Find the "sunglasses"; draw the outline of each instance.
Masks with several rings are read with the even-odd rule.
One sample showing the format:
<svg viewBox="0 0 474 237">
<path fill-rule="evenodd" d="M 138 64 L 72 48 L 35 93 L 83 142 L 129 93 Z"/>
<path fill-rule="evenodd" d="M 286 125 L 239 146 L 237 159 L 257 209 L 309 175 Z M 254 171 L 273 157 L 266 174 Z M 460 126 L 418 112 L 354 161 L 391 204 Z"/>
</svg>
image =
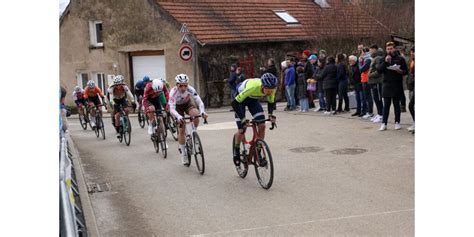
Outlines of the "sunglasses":
<svg viewBox="0 0 474 237">
<path fill-rule="evenodd" d="M 396 44 L 394 42 L 390 41 L 386 43 L 386 46 L 393 46 Z"/>
<path fill-rule="evenodd" d="M 186 84 L 179 84 L 178 87 L 181 88 L 189 86 Z"/>
</svg>

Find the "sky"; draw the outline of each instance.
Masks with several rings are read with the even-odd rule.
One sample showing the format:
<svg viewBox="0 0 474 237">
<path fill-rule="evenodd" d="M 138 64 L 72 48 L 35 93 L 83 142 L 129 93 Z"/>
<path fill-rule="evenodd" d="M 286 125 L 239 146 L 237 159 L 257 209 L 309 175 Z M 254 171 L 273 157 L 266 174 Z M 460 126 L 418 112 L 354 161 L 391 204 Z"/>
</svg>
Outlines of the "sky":
<svg viewBox="0 0 474 237">
<path fill-rule="evenodd" d="M 61 15 L 64 10 L 67 6 L 69 2 L 69 0 L 59 0 L 59 15 Z"/>
</svg>

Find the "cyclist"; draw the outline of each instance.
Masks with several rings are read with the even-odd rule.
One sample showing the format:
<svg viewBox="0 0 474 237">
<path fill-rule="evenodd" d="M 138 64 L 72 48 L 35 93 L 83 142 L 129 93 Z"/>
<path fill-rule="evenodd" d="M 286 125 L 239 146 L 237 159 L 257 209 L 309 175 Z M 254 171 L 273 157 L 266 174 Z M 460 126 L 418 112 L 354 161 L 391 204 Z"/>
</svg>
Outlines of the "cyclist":
<svg viewBox="0 0 474 237">
<path fill-rule="evenodd" d="M 259 80 L 259 78 L 247 79 L 238 86 L 237 91 L 238 93 L 231 104 L 235 112 L 235 117 L 238 129 L 235 135 L 234 154 L 233 159 L 235 166 L 240 166 L 240 144 L 244 137 L 244 125 L 248 124 L 249 120 L 245 118 L 245 108 L 247 106 L 254 120 L 265 120 L 264 111 L 259 100 L 262 97 L 266 97 L 268 104 L 268 115 L 272 122 L 275 122 L 276 118 L 273 114 L 275 107 L 275 98 L 277 82 L 277 78 L 272 73 L 264 73 Z M 265 135 L 265 123 L 262 122 L 258 124 L 259 139 L 264 139 Z M 259 162 L 261 166 L 266 166 L 266 160 L 259 156 Z M 259 155 L 261 147 L 257 147 Z"/>
<path fill-rule="evenodd" d="M 101 106 L 104 100 L 104 96 L 102 90 L 97 86 L 96 86 L 94 81 L 90 79 L 87 83 L 87 86 L 84 92 L 84 99 L 87 99 L 91 116 L 91 123 L 92 129 L 95 129 L 95 122 L 96 124 L 95 117 L 95 111 L 93 108 L 94 104 L 96 107 Z"/>
<path fill-rule="evenodd" d="M 180 74 L 175 77 L 176 86 L 171 89 L 168 103 L 170 111 L 173 117 L 177 119 L 179 124 L 180 124 L 178 141 L 179 145 L 179 150 L 182 156 L 182 163 L 187 166 L 187 156 L 185 146 L 185 122 L 183 117 L 185 113 L 191 116 L 197 116 L 201 114 L 203 118 L 207 119 L 207 114 L 205 113 L 205 109 L 204 104 L 196 91 L 192 86 L 188 85 L 189 81 L 189 77 L 185 74 Z M 199 118 L 197 118 L 193 121 L 196 128 L 198 127 L 199 123 Z M 196 102 L 199 106 L 200 114 L 196 106 Z M 192 97 L 194 100 L 193 102 Z"/>
<path fill-rule="evenodd" d="M 84 91 L 81 87 L 77 86 L 76 86 L 72 94 L 73 98 L 74 101 L 78 109 L 79 114 L 83 116 L 83 111 L 82 107 L 86 105 L 86 102 L 84 98 Z"/>
<path fill-rule="evenodd" d="M 139 79 L 135 85 L 135 90 L 136 100 L 138 103 L 139 108 L 141 108 L 143 102 L 142 102 L 145 86 L 145 82 L 149 82 L 150 80 L 151 79 L 147 76 L 144 76 L 144 78 L 140 80 Z"/>
<path fill-rule="evenodd" d="M 128 111 L 127 107 L 128 105 L 127 96 L 131 99 L 132 103 L 132 106 L 135 107 L 135 103 L 134 98 L 130 90 L 126 84 L 124 82 L 124 78 L 122 75 L 118 75 L 114 77 L 113 84 L 108 89 L 110 97 L 110 102 L 114 109 L 113 113 L 114 115 L 115 121 L 114 126 L 116 130 L 117 133 L 119 133 L 119 126 L 120 122 L 119 121 L 120 117 L 119 110 L 120 105 L 122 105 L 123 109 L 128 116 Z"/>
<path fill-rule="evenodd" d="M 170 114 L 169 109 L 168 100 L 169 102 L 169 96 L 170 86 L 168 82 L 167 82 L 165 78 L 160 78 L 163 84 L 163 90 L 166 100 L 166 104 L 165 104 L 163 109 L 165 110 L 166 114 Z M 164 117 L 165 119 L 165 128 L 168 129 L 168 125 L 166 119 L 166 117 Z"/>
<path fill-rule="evenodd" d="M 152 80 L 152 82 L 147 84 L 144 91 L 143 101 L 143 105 L 147 114 L 149 119 L 148 132 L 149 136 L 153 134 L 153 130 L 156 125 L 155 115 L 157 110 L 160 115 L 162 112 L 162 106 L 166 105 L 166 99 L 163 90 L 163 84 L 161 78 Z M 161 116 L 160 118 L 161 122 L 160 129 L 163 129 L 163 122 Z"/>
</svg>

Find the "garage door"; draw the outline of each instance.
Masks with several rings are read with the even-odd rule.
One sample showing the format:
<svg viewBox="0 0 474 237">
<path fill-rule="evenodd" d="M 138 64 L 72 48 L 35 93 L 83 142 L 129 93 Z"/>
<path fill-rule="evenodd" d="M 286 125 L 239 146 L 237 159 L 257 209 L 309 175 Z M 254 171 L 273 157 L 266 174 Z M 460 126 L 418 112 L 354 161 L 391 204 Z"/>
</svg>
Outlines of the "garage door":
<svg viewBox="0 0 474 237">
<path fill-rule="evenodd" d="M 165 63 L 165 55 L 157 55 L 155 56 L 132 56 L 133 76 L 135 82 L 141 79 L 146 75 L 152 79 L 161 77 L 166 78 Z"/>
</svg>

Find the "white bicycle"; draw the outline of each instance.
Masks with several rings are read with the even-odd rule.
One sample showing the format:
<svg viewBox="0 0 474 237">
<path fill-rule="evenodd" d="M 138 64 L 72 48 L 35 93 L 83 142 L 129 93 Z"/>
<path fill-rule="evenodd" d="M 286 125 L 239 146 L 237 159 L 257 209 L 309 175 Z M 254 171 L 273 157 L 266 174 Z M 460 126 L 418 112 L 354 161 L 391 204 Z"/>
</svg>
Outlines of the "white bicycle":
<svg viewBox="0 0 474 237">
<path fill-rule="evenodd" d="M 188 161 L 186 165 L 188 168 L 191 163 L 191 155 L 194 156 L 197 168 L 200 174 L 203 175 L 205 171 L 205 161 L 204 154 L 202 146 L 201 141 L 194 125 L 193 120 L 196 118 L 202 117 L 200 115 L 197 116 L 184 117 L 186 129 L 185 130 L 185 137 L 186 141 L 185 144 L 185 148 L 187 152 L 187 157 Z M 204 124 L 207 124 L 207 120 L 204 118 Z"/>
</svg>

